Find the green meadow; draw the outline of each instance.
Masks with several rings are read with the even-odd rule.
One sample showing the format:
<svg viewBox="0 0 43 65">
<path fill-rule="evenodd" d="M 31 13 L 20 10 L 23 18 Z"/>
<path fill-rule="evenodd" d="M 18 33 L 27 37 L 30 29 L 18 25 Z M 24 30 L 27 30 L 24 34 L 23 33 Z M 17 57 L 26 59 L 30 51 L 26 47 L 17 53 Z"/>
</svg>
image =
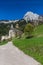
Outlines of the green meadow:
<svg viewBox="0 0 43 65">
<path fill-rule="evenodd" d="M 21 39 L 23 38 L 19 39 L 15 39 L 14 37 L 13 42 L 13 44 L 21 50 L 26 54 L 32 57 L 42 64 L 43 65 L 43 25 L 40 25 L 36 27 L 33 33 L 34 33 L 34 37 L 33 38 L 25 39 L 27 38 Z"/>
</svg>

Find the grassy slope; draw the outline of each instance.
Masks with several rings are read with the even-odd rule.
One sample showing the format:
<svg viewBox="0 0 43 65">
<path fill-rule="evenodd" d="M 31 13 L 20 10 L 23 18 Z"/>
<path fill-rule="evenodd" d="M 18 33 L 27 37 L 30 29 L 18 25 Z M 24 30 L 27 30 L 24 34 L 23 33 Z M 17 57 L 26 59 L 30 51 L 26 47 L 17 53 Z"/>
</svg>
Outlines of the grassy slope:
<svg viewBox="0 0 43 65">
<path fill-rule="evenodd" d="M 37 37 L 36 35 L 36 37 L 29 39 L 13 39 L 13 44 L 23 51 L 25 53 L 31 56 L 37 60 L 38 61 L 42 63 L 42 65 L 43 65 L 43 36 L 41 37 Z M 41 25 L 37 27 L 34 33 L 35 35 L 37 32 L 37 35 L 42 35 L 43 33 L 43 25 Z"/>
<path fill-rule="evenodd" d="M 43 35 L 43 25 L 40 25 L 36 27 L 34 33 L 34 34 L 39 35 Z"/>
</svg>

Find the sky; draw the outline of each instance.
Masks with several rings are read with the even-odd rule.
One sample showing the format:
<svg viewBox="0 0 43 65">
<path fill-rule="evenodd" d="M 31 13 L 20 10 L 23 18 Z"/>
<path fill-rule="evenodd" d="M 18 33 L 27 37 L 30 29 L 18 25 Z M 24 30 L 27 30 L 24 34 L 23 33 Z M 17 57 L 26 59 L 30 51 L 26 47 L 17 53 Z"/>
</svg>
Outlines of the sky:
<svg viewBox="0 0 43 65">
<path fill-rule="evenodd" d="M 43 0 L 0 0 L 0 21 L 2 19 L 9 20 L 22 19 L 25 13 L 29 11 L 39 14 L 39 15 L 43 15 Z"/>
</svg>

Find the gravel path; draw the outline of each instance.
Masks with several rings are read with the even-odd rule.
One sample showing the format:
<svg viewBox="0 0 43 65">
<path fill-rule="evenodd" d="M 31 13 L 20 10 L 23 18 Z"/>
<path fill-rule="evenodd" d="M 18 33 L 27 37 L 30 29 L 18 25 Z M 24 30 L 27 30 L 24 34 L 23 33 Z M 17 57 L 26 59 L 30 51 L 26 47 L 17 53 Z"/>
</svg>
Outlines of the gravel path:
<svg viewBox="0 0 43 65">
<path fill-rule="evenodd" d="M 0 65 L 40 65 L 40 63 L 39 63 L 35 60 L 29 56 L 24 54 L 24 53 L 17 48 L 18 47 L 13 46 L 12 42 L 9 42 L 5 45 L 0 46 Z"/>
</svg>

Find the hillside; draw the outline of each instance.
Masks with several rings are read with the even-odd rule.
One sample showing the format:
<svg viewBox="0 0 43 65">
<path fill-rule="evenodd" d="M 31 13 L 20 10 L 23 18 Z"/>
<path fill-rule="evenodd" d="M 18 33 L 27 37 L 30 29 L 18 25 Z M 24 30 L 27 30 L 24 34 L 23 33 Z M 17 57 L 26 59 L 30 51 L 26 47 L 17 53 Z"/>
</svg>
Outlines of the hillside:
<svg viewBox="0 0 43 65">
<path fill-rule="evenodd" d="M 36 27 L 34 33 L 35 36 L 33 38 L 27 39 L 13 39 L 13 44 L 23 51 L 24 53 L 31 56 L 43 65 L 43 25 L 40 25 Z"/>
<path fill-rule="evenodd" d="M 38 37 L 43 37 L 43 24 L 41 25 L 37 25 L 39 26 L 35 27 L 34 34 Z"/>
</svg>

